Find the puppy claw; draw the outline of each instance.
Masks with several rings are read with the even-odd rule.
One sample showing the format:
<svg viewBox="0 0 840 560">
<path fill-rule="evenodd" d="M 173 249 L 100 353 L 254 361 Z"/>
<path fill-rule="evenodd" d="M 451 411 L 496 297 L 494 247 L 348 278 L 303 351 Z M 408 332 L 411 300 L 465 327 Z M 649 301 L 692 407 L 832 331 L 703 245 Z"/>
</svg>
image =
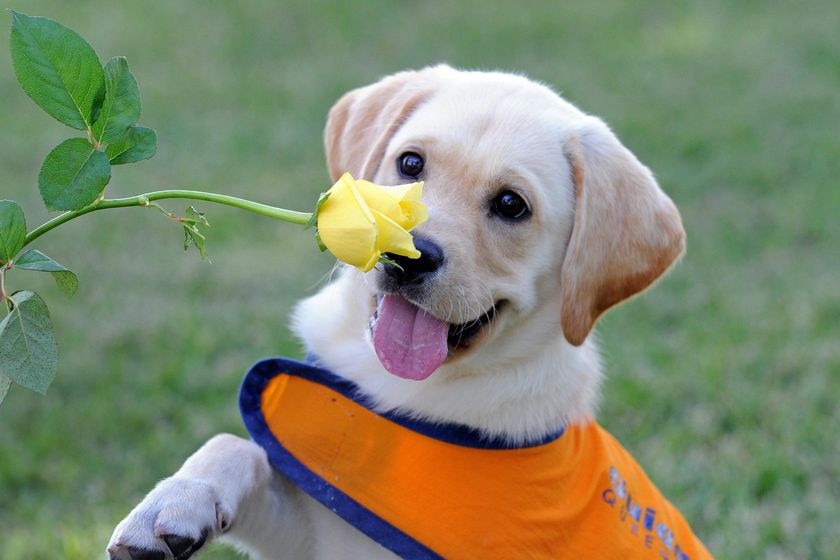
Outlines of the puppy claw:
<svg viewBox="0 0 840 560">
<path fill-rule="evenodd" d="M 164 541 L 169 548 L 175 560 L 184 560 L 188 558 L 194 553 L 198 551 L 205 543 L 210 530 L 205 529 L 202 533 L 198 540 L 189 537 L 185 537 L 177 535 L 165 535 L 162 537 Z"/>
<path fill-rule="evenodd" d="M 223 533 L 227 531 L 230 527 L 230 521 L 231 515 L 221 504 L 217 503 L 216 506 L 216 529 L 219 533 Z"/>
<path fill-rule="evenodd" d="M 130 546 L 126 547 L 121 544 L 117 544 L 108 548 L 109 560 L 166 560 L 166 554 L 162 551 L 144 549 Z"/>
<path fill-rule="evenodd" d="M 143 549 L 139 549 L 132 547 L 128 548 L 131 560 L 165 560 L 165 553 L 162 551 L 147 550 Z"/>
</svg>

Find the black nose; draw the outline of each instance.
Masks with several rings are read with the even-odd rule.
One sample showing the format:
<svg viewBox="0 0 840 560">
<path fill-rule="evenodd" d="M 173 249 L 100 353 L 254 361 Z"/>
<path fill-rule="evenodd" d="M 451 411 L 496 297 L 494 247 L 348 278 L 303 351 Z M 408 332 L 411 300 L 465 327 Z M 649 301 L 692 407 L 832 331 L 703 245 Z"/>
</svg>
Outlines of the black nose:
<svg viewBox="0 0 840 560">
<path fill-rule="evenodd" d="M 415 236 L 414 241 L 415 248 L 422 254 L 419 258 L 414 259 L 398 255 L 387 254 L 388 258 L 394 261 L 398 266 L 386 264 L 384 268 L 385 272 L 400 285 L 419 284 L 426 278 L 438 270 L 444 262 L 444 254 L 441 248 L 429 239 Z"/>
</svg>

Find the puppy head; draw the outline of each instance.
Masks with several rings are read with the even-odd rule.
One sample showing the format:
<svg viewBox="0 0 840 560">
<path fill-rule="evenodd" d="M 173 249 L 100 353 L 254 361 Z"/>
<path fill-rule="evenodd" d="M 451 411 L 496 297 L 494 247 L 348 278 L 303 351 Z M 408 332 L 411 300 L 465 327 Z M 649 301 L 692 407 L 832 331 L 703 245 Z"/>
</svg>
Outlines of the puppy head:
<svg viewBox="0 0 840 560">
<path fill-rule="evenodd" d="M 399 184 L 422 179 L 430 220 L 414 231 L 416 243 L 423 256 L 416 261 L 399 259 L 402 268 L 382 267 L 364 275 L 371 295 L 372 341 L 382 364 L 394 374 L 416 379 L 426 378 L 444 362 L 482 361 L 503 355 L 514 360 L 557 337 L 560 330 L 571 345 L 582 345 L 602 312 L 644 289 L 665 272 L 684 250 L 684 234 L 677 210 L 646 169 L 599 119 L 584 114 L 547 88 L 518 76 L 500 73 L 463 72 L 442 65 L 417 72 L 403 72 L 347 94 L 332 108 L 326 130 L 327 163 L 333 180 L 345 171 L 380 184 Z"/>
</svg>

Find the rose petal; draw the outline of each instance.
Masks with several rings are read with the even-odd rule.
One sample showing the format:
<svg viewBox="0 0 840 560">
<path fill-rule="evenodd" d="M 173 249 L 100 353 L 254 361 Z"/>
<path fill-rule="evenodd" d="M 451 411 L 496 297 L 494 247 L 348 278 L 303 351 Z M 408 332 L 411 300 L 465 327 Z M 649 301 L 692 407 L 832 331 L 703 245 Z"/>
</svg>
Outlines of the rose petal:
<svg viewBox="0 0 840 560">
<path fill-rule="evenodd" d="M 337 258 L 366 272 L 373 268 L 384 252 L 415 258 L 421 256 L 414 246 L 412 236 L 408 231 L 427 219 L 427 209 L 420 200 L 423 182 L 393 187 L 383 187 L 367 181 L 354 179 L 349 173 L 344 173 L 328 192 L 329 196 L 319 209 L 316 217 L 318 232 L 321 241 Z"/>
<path fill-rule="evenodd" d="M 376 220 L 367 205 L 364 199 L 355 187 L 355 182 L 349 174 L 344 174 L 330 190 L 329 196 L 320 209 L 318 216 L 318 230 L 321 240 L 338 259 L 366 271 L 371 269 L 379 259 L 380 253 L 377 247 L 378 226 Z"/>
<path fill-rule="evenodd" d="M 420 200 L 424 183 L 420 182 L 404 185 L 383 187 L 360 179 L 357 183 L 358 189 L 371 209 L 376 210 L 390 218 L 406 230 L 412 229 L 427 219 L 427 214 L 425 206 Z"/>
<path fill-rule="evenodd" d="M 380 251 L 405 256 L 411 258 L 419 258 L 421 254 L 414 246 L 412 236 L 396 222 L 388 217 L 374 210 L 373 213 L 377 222 L 379 233 L 377 241 L 377 246 Z"/>
</svg>

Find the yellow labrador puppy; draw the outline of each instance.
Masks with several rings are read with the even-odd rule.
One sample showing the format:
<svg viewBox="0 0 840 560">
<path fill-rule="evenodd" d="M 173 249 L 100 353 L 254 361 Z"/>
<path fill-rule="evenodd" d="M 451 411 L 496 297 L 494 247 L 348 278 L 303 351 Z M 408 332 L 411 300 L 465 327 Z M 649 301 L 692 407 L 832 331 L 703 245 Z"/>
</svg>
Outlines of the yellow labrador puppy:
<svg viewBox="0 0 840 560">
<path fill-rule="evenodd" d="M 171 477 L 162 481 L 116 528 L 108 548 L 111 559 L 185 559 L 218 536 L 256 558 L 571 558 L 622 557 L 694 559 L 709 556 L 675 509 L 659 495 L 633 459 L 593 421 L 602 373 L 592 329 L 600 314 L 646 288 L 669 269 L 685 250 L 680 214 L 650 173 L 598 118 L 583 113 L 543 85 L 507 73 L 459 71 L 444 65 L 396 74 L 347 94 L 331 109 L 325 136 L 329 171 L 333 180 L 345 171 L 387 186 L 422 180 L 430 218 L 413 233 L 422 258 L 379 267 L 365 274 L 351 268 L 297 308 L 293 323 L 310 356 L 308 365 L 273 359 L 254 367 L 243 387 L 242 408 L 253 441 L 222 434 L 208 441 Z"/>
</svg>

